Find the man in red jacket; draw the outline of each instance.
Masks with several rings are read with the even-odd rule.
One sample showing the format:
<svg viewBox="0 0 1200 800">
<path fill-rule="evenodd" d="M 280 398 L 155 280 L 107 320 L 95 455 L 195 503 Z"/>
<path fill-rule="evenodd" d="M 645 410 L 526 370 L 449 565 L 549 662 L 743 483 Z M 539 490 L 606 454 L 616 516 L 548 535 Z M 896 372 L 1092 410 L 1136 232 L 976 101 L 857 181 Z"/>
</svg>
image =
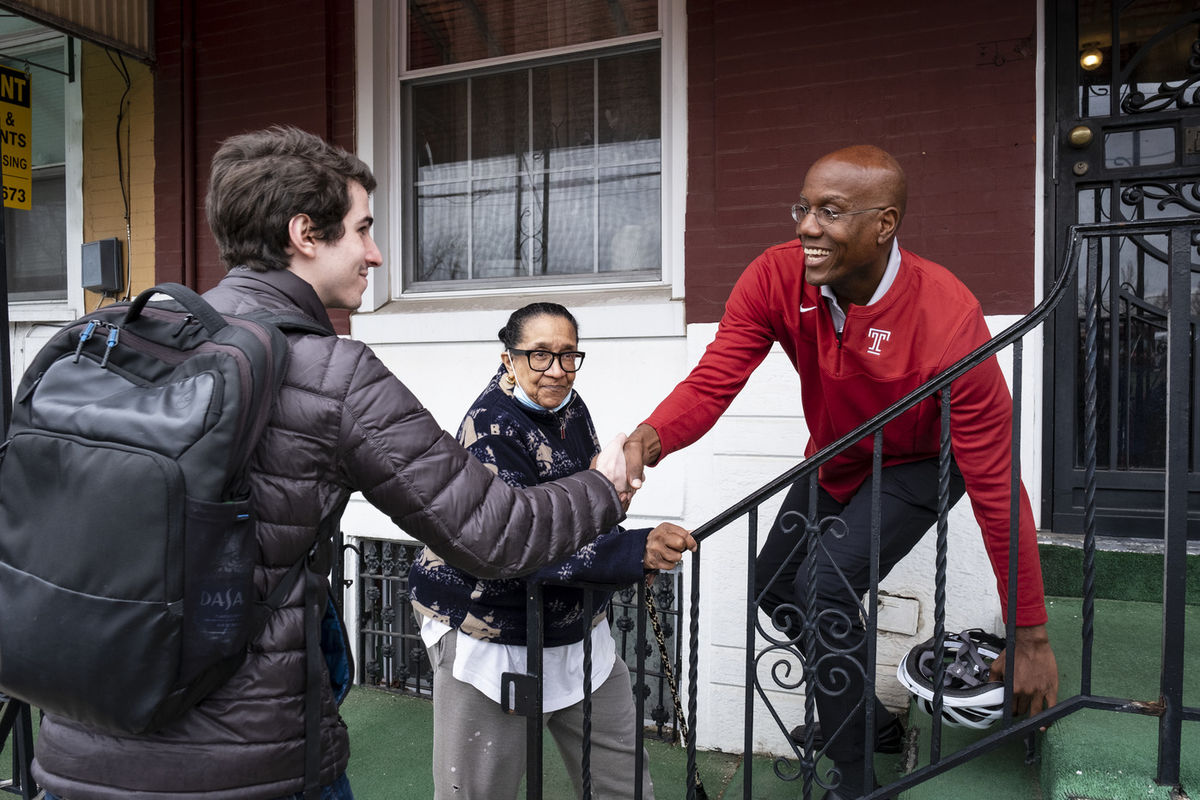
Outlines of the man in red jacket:
<svg viewBox="0 0 1200 800">
<path fill-rule="evenodd" d="M 967 288 L 944 268 L 899 248 L 895 240 L 906 207 L 906 179 L 896 159 L 876 147 L 854 146 L 823 156 L 807 172 L 799 203 L 792 207 L 799 239 L 767 250 L 748 267 L 733 288 L 717 333 L 700 362 L 626 441 L 626 458 L 631 480 L 640 485 L 643 469 L 700 438 L 712 427 L 777 341 L 801 376 L 801 400 L 811 435 L 806 457 L 839 438 L 991 338 L 978 302 Z M 801 541 L 809 509 L 807 480 L 790 490 L 756 562 L 758 604 L 789 637 L 799 637 L 800 608 L 808 591 L 806 558 L 813 559 L 818 633 L 816 705 L 840 779 L 826 797 L 853 798 L 874 788 L 869 756 L 863 753 L 866 704 L 862 695 L 865 653 L 858 598 L 869 589 L 873 442 L 868 437 L 829 461 L 820 469 L 817 518 L 839 517 L 844 525 L 826 526 L 815 553 L 807 554 Z M 952 503 L 968 493 L 991 560 L 1002 605 L 1007 609 L 1012 401 L 995 357 L 955 381 L 951 389 Z M 930 397 L 884 427 L 881 487 L 880 578 L 886 575 L 936 521 L 940 402 Z M 1045 627 L 1046 615 L 1032 510 L 1023 487 L 1020 493 L 1016 656 L 1014 682 L 1016 712 L 1034 714 L 1056 703 L 1058 672 Z M 839 692 L 837 669 L 849 673 L 850 687 Z M 887 724 L 890 717 L 876 699 L 877 720 Z"/>
</svg>

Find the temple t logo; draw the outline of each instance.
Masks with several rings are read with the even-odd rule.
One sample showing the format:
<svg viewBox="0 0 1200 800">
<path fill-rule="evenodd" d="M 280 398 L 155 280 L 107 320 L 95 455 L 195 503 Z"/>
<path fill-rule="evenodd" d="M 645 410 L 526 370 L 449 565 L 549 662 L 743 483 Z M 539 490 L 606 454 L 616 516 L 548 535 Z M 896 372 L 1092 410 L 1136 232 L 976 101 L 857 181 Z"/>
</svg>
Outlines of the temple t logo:
<svg viewBox="0 0 1200 800">
<path fill-rule="evenodd" d="M 891 331 L 872 328 L 870 328 L 867 335 L 871 339 L 872 343 L 868 348 L 867 352 L 874 355 L 881 355 L 881 344 L 889 340 Z"/>
</svg>

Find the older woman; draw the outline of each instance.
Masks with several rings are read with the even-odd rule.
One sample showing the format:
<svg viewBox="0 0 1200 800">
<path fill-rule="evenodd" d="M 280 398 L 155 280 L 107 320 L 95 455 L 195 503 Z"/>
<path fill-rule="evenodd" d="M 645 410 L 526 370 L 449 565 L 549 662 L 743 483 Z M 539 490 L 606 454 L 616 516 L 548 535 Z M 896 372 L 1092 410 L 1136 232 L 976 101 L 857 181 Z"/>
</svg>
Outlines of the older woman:
<svg viewBox="0 0 1200 800">
<path fill-rule="evenodd" d="M 525 580 L 482 580 L 449 565 L 427 548 L 410 572 L 410 591 L 434 669 L 434 800 L 507 800 L 516 796 L 526 763 L 525 719 L 505 713 L 499 704 L 502 673 L 527 671 Z M 568 310 L 556 303 L 534 303 L 515 311 L 499 334 L 504 347 L 501 366 L 464 418 L 457 437 L 471 453 L 513 487 L 539 484 L 586 469 L 599 449 L 589 412 L 572 385 L 585 356 L 578 348 L 578 325 Z M 593 616 L 586 618 L 583 590 L 547 584 L 544 591 L 543 713 L 578 794 L 582 790 L 583 638 L 592 637 L 591 777 L 594 798 L 633 798 L 637 721 L 628 668 L 617 654 L 607 621 L 608 594 L 595 598 Z M 642 579 L 648 570 L 672 568 L 695 543 L 684 529 L 665 523 L 652 530 L 611 530 L 567 560 L 538 574 L 542 578 L 626 584 Z M 654 797 L 648 767 L 642 773 L 643 798 Z"/>
</svg>

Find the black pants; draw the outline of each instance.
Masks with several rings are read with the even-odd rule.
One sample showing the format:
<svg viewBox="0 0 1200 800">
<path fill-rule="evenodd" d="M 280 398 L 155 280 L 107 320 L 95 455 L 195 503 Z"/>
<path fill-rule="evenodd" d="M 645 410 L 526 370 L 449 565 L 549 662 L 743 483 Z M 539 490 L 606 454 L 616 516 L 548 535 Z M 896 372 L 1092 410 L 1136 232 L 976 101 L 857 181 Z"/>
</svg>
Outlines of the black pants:
<svg viewBox="0 0 1200 800">
<path fill-rule="evenodd" d="M 814 696 L 829 756 L 838 762 L 856 761 L 864 758 L 865 704 L 863 694 L 867 666 L 863 609 L 859 600 L 870 589 L 871 501 L 873 478 L 869 477 L 845 506 L 819 487 L 816 518 L 821 527 L 814 553 L 807 552 L 804 519 L 809 517 L 809 479 L 798 482 L 789 491 L 755 563 L 756 591 L 760 607 L 781 631 L 803 648 L 802 623 L 810 571 L 815 575 L 816 650 L 811 668 L 817 669 Z M 937 458 L 884 468 L 881 472 L 879 576 L 881 580 L 915 545 L 937 520 Z M 952 461 L 948 501 L 953 505 L 964 493 L 963 477 Z M 876 721 L 883 719 L 886 711 L 875 697 Z"/>
</svg>

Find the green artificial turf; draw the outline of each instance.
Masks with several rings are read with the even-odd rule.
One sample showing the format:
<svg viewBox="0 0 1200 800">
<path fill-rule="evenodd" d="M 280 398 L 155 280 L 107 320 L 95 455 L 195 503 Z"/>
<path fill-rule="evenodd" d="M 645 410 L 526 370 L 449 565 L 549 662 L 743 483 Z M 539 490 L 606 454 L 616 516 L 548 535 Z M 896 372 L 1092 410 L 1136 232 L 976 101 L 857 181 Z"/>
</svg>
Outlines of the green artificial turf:
<svg viewBox="0 0 1200 800">
<path fill-rule="evenodd" d="M 1044 736 L 1041 780 L 1046 800 L 1133 800 L 1137 798 L 1169 798 L 1169 788 L 1154 783 L 1158 773 L 1158 719 L 1137 714 L 1083 709 L 1055 723 Z M 1090 694 L 1153 703 L 1159 701 L 1162 646 L 1162 603 L 1097 600 L 1095 610 L 1092 687 Z M 1050 597 L 1050 634 L 1061 669 L 1060 696 L 1078 695 L 1080 684 L 1082 610 L 1079 598 Z M 1200 659 L 1194 658 L 1200 640 L 1200 607 L 1188 606 L 1185 612 L 1185 641 L 1168 643 L 1168 647 L 1181 647 L 1185 655 L 1184 706 L 1200 706 Z M 1200 727 L 1195 722 L 1183 722 L 1180 778 L 1184 789 L 1192 797 L 1200 796 Z"/>
</svg>

